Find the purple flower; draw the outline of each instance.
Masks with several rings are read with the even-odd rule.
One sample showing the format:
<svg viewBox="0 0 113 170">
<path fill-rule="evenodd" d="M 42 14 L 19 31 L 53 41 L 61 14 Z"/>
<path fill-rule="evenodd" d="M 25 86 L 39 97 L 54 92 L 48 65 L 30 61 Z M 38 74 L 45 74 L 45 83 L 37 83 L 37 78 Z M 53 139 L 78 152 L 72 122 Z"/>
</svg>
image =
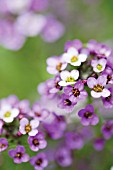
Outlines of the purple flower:
<svg viewBox="0 0 113 170">
<path fill-rule="evenodd" d="M 98 43 L 96 47 L 95 51 L 98 57 L 102 57 L 107 58 L 109 57 L 112 51 L 109 47 L 103 44 L 99 43 Z"/>
<path fill-rule="evenodd" d="M 73 47 L 74 48 L 78 50 L 82 49 L 83 45 L 81 41 L 76 39 L 72 41 L 67 41 L 65 44 L 65 51 L 67 52 L 69 48 Z"/>
<path fill-rule="evenodd" d="M 47 72 L 51 74 L 56 74 L 60 72 L 66 68 L 67 67 L 67 63 L 63 61 L 62 56 L 54 56 L 47 59 L 47 66 L 48 64 L 47 68 Z"/>
<path fill-rule="evenodd" d="M 35 136 L 38 132 L 37 127 L 39 126 L 39 122 L 38 119 L 31 120 L 29 123 L 29 120 L 27 118 L 23 118 L 20 120 L 20 124 L 19 131 L 23 134 L 28 134 L 30 136 Z"/>
<path fill-rule="evenodd" d="M 46 167 L 48 166 L 48 161 L 46 157 L 46 154 L 44 153 L 39 153 L 39 154 L 33 157 L 32 157 L 30 161 L 31 165 L 33 165 L 35 170 L 42 170 Z"/>
<path fill-rule="evenodd" d="M 28 142 L 30 146 L 30 149 L 36 152 L 41 149 L 44 149 L 47 145 L 47 143 L 45 139 L 44 138 L 44 134 L 41 132 L 40 132 L 35 136 L 29 136 L 28 138 Z"/>
<path fill-rule="evenodd" d="M 107 82 L 107 77 L 104 75 L 101 76 L 97 79 L 96 79 L 93 77 L 88 78 L 87 83 L 88 87 L 92 89 L 91 92 L 91 96 L 95 98 L 98 98 L 102 96 L 103 97 L 108 97 L 110 95 L 110 91 L 106 88 L 105 87 L 105 86 Z"/>
<path fill-rule="evenodd" d="M 40 121 L 43 121 L 49 116 L 50 112 L 46 109 L 42 108 L 41 104 L 39 102 L 35 102 L 32 107 L 32 109 L 30 113 L 32 117 L 36 118 Z"/>
<path fill-rule="evenodd" d="M 105 140 L 102 138 L 98 138 L 96 139 L 95 139 L 93 143 L 93 148 L 94 146 L 95 150 L 99 151 L 103 150 L 105 144 Z"/>
<path fill-rule="evenodd" d="M 69 100 L 70 100 L 75 103 L 76 103 L 81 100 L 84 100 L 88 95 L 86 91 L 84 89 L 84 83 L 83 85 L 82 81 L 79 81 L 75 83 L 74 86 L 75 87 L 69 86 L 65 87 L 64 89 L 64 93 L 69 96 Z"/>
<path fill-rule="evenodd" d="M 37 12 L 38 11 L 39 12 L 43 11 L 47 9 L 49 4 L 48 0 L 42 0 L 44 1 L 40 0 L 31 0 L 31 3 L 30 8 L 32 11 L 36 11 Z"/>
<path fill-rule="evenodd" d="M 20 164 L 20 163 L 24 162 L 28 162 L 29 160 L 29 155 L 25 153 L 25 149 L 24 146 L 21 146 L 19 145 L 15 148 L 17 149 L 12 149 L 8 151 L 10 152 L 8 152 L 10 157 L 14 159 L 14 163 Z"/>
<path fill-rule="evenodd" d="M 4 46 L 4 47 L 12 50 L 16 50 L 20 49 L 23 45 L 25 41 L 25 36 L 24 36 L 17 30 L 15 25 L 12 21 L 6 20 L 0 20 L 0 44 Z"/>
<path fill-rule="evenodd" d="M 5 151 L 8 147 L 8 142 L 6 138 L 0 138 L 0 152 Z"/>
<path fill-rule="evenodd" d="M 106 59 L 102 58 L 103 59 L 96 60 L 92 60 L 91 64 L 93 68 L 94 71 L 98 73 L 104 71 L 105 67 L 106 67 L 107 61 Z"/>
<path fill-rule="evenodd" d="M 57 139 L 61 138 L 63 135 L 66 128 L 66 122 L 64 116 L 59 116 L 54 113 L 53 114 L 53 121 L 52 119 L 51 123 L 44 123 L 44 127 L 46 131 L 51 138 L 56 140 Z"/>
<path fill-rule="evenodd" d="M 105 139 L 110 139 L 112 137 L 113 133 L 113 120 L 109 120 L 111 121 L 108 121 L 103 125 L 101 130 Z"/>
<path fill-rule="evenodd" d="M 81 135 L 75 132 L 67 132 L 66 135 L 66 144 L 68 148 L 73 150 L 74 149 L 81 149 L 83 147 L 84 143 L 83 139 Z"/>
<path fill-rule="evenodd" d="M 58 74 L 55 78 L 51 79 L 48 80 L 49 92 L 52 93 L 57 93 L 57 92 L 62 90 L 62 86 L 59 85 L 59 83 L 61 80 L 60 76 Z"/>
<path fill-rule="evenodd" d="M 51 17 L 47 17 L 46 20 L 47 18 L 45 26 L 42 31 L 41 34 L 42 37 L 46 42 L 51 43 L 56 41 L 64 34 L 65 30 L 65 29 L 62 23 L 60 22 L 52 16 L 53 17 L 49 16 Z"/>
<path fill-rule="evenodd" d="M 105 108 L 112 108 L 113 106 L 113 86 L 112 88 L 108 88 L 109 92 L 110 90 L 110 95 L 107 97 L 106 98 L 102 97 L 102 100 Z"/>
<path fill-rule="evenodd" d="M 62 109 L 63 109 L 67 110 L 65 111 L 68 112 L 68 113 L 73 111 L 74 110 L 74 106 L 77 104 L 75 103 L 70 100 L 68 95 L 64 94 L 63 93 L 59 99 L 58 106 L 58 107 Z"/>
<path fill-rule="evenodd" d="M 33 37 L 37 35 L 42 31 L 45 26 L 46 22 L 46 18 L 42 15 L 33 13 L 34 12 L 27 12 L 25 13 L 24 13 L 19 16 L 18 17 L 15 23 L 16 28 L 22 35 L 27 36 Z"/>
<path fill-rule="evenodd" d="M 96 54 L 95 50 L 96 50 L 98 43 L 94 40 L 90 40 L 87 44 L 87 48 L 89 49 L 91 54 Z"/>
<path fill-rule="evenodd" d="M 50 93 L 50 87 L 48 86 L 50 86 L 49 82 L 51 81 L 47 80 L 46 82 L 39 84 L 37 89 L 40 95 L 44 96 L 46 98 L 53 99 L 51 98 L 55 97 L 55 93 Z"/>
<path fill-rule="evenodd" d="M 56 151 L 55 155 L 55 159 L 58 164 L 63 167 L 67 167 L 71 165 L 72 163 L 72 159 L 71 152 L 66 146 L 63 146 L 59 147 Z"/>
<path fill-rule="evenodd" d="M 95 114 L 94 113 L 94 107 L 93 106 L 89 104 L 90 105 L 87 105 L 85 109 L 81 109 L 78 113 L 78 114 L 81 118 L 81 121 L 82 125 L 86 126 L 90 125 L 94 125 L 98 124 L 99 120 L 98 116 Z"/>
<path fill-rule="evenodd" d="M 107 76 L 107 83 L 109 84 L 113 84 L 113 71 L 111 67 L 106 67 L 106 68 L 102 73 L 102 74 Z"/>
<path fill-rule="evenodd" d="M 16 106 L 19 110 L 21 115 L 27 115 L 28 116 L 29 111 L 30 113 L 30 102 L 27 100 L 23 100 L 18 102 L 15 104 L 15 108 Z"/>
</svg>

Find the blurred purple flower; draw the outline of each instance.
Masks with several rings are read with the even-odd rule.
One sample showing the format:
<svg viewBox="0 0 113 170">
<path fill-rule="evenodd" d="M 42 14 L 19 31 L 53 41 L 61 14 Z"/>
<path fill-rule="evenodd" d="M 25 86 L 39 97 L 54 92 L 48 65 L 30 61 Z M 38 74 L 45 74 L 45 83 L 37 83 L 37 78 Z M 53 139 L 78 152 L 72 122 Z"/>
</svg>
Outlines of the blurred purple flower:
<svg viewBox="0 0 113 170">
<path fill-rule="evenodd" d="M 85 126 L 91 125 L 95 125 L 98 124 L 99 120 L 98 116 L 95 114 L 94 113 L 94 107 L 93 106 L 89 104 L 89 105 L 86 106 L 86 108 L 79 111 L 78 114 L 81 118 L 81 123 Z"/>
<path fill-rule="evenodd" d="M 57 20 L 53 17 L 47 17 L 46 24 L 41 33 L 42 38 L 47 42 L 51 43 L 57 40 L 63 35 L 65 30 L 63 24 Z"/>
<path fill-rule="evenodd" d="M 95 149 L 95 150 L 99 151 L 103 150 L 105 144 L 105 140 L 102 138 L 96 138 L 93 143 L 93 145 Z"/>
<path fill-rule="evenodd" d="M 106 123 L 102 126 L 101 130 L 103 135 L 105 139 L 110 139 L 112 137 L 113 133 L 113 120 L 112 120 L 105 122 Z"/>
<path fill-rule="evenodd" d="M 66 144 L 68 148 L 73 150 L 74 149 L 78 149 L 78 150 L 82 148 L 84 146 L 84 142 L 82 136 L 79 134 L 75 132 L 67 132 L 66 135 L 66 141 L 65 139 L 66 143 Z"/>
<path fill-rule="evenodd" d="M 39 154 L 31 158 L 30 163 L 33 167 L 34 165 L 34 169 L 37 170 L 43 170 L 46 166 L 47 168 L 48 162 L 48 161 L 45 153 L 39 153 Z"/>
<path fill-rule="evenodd" d="M 8 147 L 8 142 L 6 138 L 0 138 L 0 152 L 1 152 L 5 151 Z"/>
<path fill-rule="evenodd" d="M 74 110 L 74 106 L 78 103 L 75 103 L 70 100 L 68 95 L 64 94 L 62 94 L 59 99 L 58 106 L 59 108 L 64 109 L 66 109 L 64 110 L 68 113 L 73 111 Z"/>
<path fill-rule="evenodd" d="M 63 146 L 59 147 L 56 151 L 55 155 L 55 159 L 58 164 L 63 167 L 67 167 L 71 165 L 72 163 L 72 157 L 71 152 L 66 146 Z"/>
</svg>

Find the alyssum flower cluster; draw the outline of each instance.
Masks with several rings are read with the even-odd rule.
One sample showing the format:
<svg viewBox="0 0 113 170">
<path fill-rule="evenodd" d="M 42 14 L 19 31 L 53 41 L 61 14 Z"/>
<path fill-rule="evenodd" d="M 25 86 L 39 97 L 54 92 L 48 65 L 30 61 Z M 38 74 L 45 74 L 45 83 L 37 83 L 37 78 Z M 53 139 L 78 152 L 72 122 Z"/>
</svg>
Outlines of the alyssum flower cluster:
<svg viewBox="0 0 113 170">
<path fill-rule="evenodd" d="M 43 169 L 52 163 L 55 167 L 58 163 L 61 167 L 66 167 L 71 165 L 73 161 L 73 157 L 76 151 L 82 149 L 84 145 L 90 141 L 92 144 L 95 150 L 100 151 L 104 148 L 105 144 L 113 135 L 113 119 L 110 119 L 109 114 L 113 107 L 113 67 L 112 50 L 108 47 L 93 40 L 90 41 L 86 44 L 82 44 L 82 42 L 78 40 L 71 41 L 68 41 L 65 45 L 64 53 L 59 56 L 54 56 L 47 59 L 47 71 L 55 76 L 38 86 L 38 91 L 41 95 L 40 101 L 35 102 L 30 108 L 30 104 L 28 100 L 24 100 L 20 101 L 17 97 L 13 95 L 0 100 L 0 153 L 8 149 L 8 154 L 14 161 L 14 163 L 19 164 L 23 162 L 29 162 L 36 169 Z M 92 128 L 98 124 L 99 124 L 100 131 L 97 135 L 94 128 Z M 50 139 L 58 142 L 51 144 Z M 105 113 L 105 112 L 107 112 L 107 117 Z"/>
</svg>

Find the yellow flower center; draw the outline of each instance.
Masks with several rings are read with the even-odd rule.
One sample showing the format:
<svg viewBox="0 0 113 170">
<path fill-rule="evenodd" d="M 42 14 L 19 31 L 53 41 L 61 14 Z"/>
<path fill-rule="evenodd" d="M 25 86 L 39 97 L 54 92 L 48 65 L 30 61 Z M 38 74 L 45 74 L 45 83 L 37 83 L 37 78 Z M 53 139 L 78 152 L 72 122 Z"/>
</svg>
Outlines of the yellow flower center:
<svg viewBox="0 0 113 170">
<path fill-rule="evenodd" d="M 101 71 L 102 70 L 102 66 L 103 65 L 99 64 L 97 65 L 97 69 Z"/>
<path fill-rule="evenodd" d="M 56 69 L 60 72 L 61 71 L 62 63 L 59 63 L 56 67 Z"/>
<path fill-rule="evenodd" d="M 5 118 L 9 118 L 11 116 L 11 112 L 7 111 L 4 115 Z"/>
<path fill-rule="evenodd" d="M 27 133 L 29 133 L 32 129 L 30 124 L 27 124 L 25 127 L 26 134 Z"/>
<path fill-rule="evenodd" d="M 77 62 L 78 60 L 78 56 L 74 56 L 71 58 L 71 62 Z"/>
<path fill-rule="evenodd" d="M 66 82 L 75 82 L 75 79 L 72 77 L 67 77 Z"/>
<path fill-rule="evenodd" d="M 93 90 L 96 92 L 102 92 L 104 88 L 104 87 L 98 84 L 94 86 Z"/>
</svg>

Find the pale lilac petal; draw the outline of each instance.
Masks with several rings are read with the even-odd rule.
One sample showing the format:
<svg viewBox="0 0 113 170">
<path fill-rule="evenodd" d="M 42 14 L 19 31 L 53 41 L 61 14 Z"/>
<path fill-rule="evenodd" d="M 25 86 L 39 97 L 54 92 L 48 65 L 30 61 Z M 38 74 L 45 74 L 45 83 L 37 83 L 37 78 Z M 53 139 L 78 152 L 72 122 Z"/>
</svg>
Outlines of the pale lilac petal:
<svg viewBox="0 0 113 170">
<path fill-rule="evenodd" d="M 78 54 L 78 52 L 75 48 L 71 47 L 72 48 L 69 48 L 67 53 L 68 53 L 72 56 L 77 56 Z"/>
<path fill-rule="evenodd" d="M 67 86 L 67 83 L 64 81 L 60 81 L 58 84 L 61 86 Z"/>
<path fill-rule="evenodd" d="M 20 121 L 20 125 L 23 126 L 27 125 L 28 123 L 29 125 L 29 122 L 27 118 L 22 118 Z"/>
<path fill-rule="evenodd" d="M 36 129 L 31 130 L 28 134 L 30 135 L 28 136 L 35 136 L 38 132 L 38 130 Z"/>
<path fill-rule="evenodd" d="M 69 72 L 65 70 L 66 71 L 62 71 L 60 74 L 61 79 L 65 81 L 67 78 L 68 77 L 70 77 L 70 72 Z"/>
<path fill-rule="evenodd" d="M 95 78 L 91 77 L 89 79 L 88 77 L 87 83 L 88 87 L 92 88 L 97 84 L 97 80 Z"/>
<path fill-rule="evenodd" d="M 47 72 L 50 74 L 57 74 L 59 72 L 53 67 L 48 66 L 47 68 Z"/>
<path fill-rule="evenodd" d="M 12 114 L 12 115 L 14 118 L 18 116 L 19 112 L 19 110 L 15 108 L 14 109 L 13 108 L 11 112 Z"/>
<path fill-rule="evenodd" d="M 103 85 L 101 86 L 105 86 L 107 82 L 107 76 L 105 75 L 100 76 L 97 80 L 98 84 Z"/>
<path fill-rule="evenodd" d="M 85 62 L 87 58 L 87 55 L 85 54 L 81 54 L 79 55 L 79 59 L 81 62 Z"/>
<path fill-rule="evenodd" d="M 90 125 L 97 125 L 99 123 L 99 119 L 97 115 L 94 115 L 93 120 L 92 118 L 90 123 L 92 124 Z"/>
<path fill-rule="evenodd" d="M 91 63 L 91 65 L 95 68 L 98 64 L 98 60 L 92 60 Z"/>
<path fill-rule="evenodd" d="M 102 97 L 106 97 L 110 96 L 110 91 L 108 89 L 104 88 L 102 92 Z"/>
<path fill-rule="evenodd" d="M 91 92 L 91 96 L 95 98 L 99 98 L 103 95 L 102 94 L 101 92 L 96 92 L 92 90 Z"/>
<path fill-rule="evenodd" d="M 31 119 L 30 124 L 33 129 L 38 127 L 39 125 L 39 120 L 37 119 L 33 120 L 32 121 Z"/>
<path fill-rule="evenodd" d="M 73 70 L 71 71 L 71 75 L 76 81 L 78 79 L 79 75 L 79 71 L 77 70 Z"/>
<path fill-rule="evenodd" d="M 22 158 L 22 162 L 28 162 L 30 158 L 28 154 L 24 154 Z"/>
<path fill-rule="evenodd" d="M 57 66 L 58 62 L 58 58 L 54 57 L 51 57 L 46 60 L 46 61 L 48 65 L 53 67 Z"/>
</svg>

